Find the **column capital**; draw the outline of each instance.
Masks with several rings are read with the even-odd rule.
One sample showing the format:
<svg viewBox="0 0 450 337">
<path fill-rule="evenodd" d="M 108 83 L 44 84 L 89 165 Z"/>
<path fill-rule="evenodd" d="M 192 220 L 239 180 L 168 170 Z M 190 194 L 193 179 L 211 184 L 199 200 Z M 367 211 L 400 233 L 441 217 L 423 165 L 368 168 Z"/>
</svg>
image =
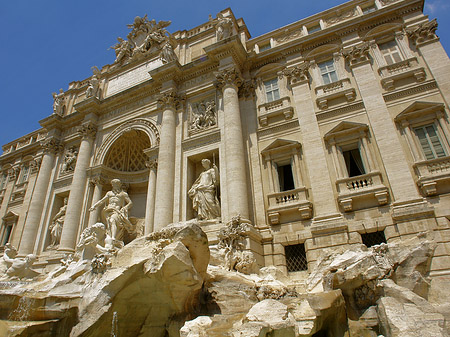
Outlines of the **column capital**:
<svg viewBox="0 0 450 337">
<path fill-rule="evenodd" d="M 244 82 L 243 83 L 239 89 L 239 96 L 242 97 L 248 98 L 249 97 L 253 97 L 255 93 L 256 85 L 255 81 L 253 80 L 249 80 Z"/>
<path fill-rule="evenodd" d="M 419 46 L 429 42 L 432 42 L 439 39 L 435 33 L 438 27 L 438 24 L 435 18 L 434 20 L 424 23 L 418 26 L 413 28 L 407 29 L 407 34 L 409 38 L 415 46 Z"/>
<path fill-rule="evenodd" d="M 158 160 L 155 158 L 153 158 L 145 162 L 147 168 L 151 169 L 152 170 L 157 170 L 158 164 Z"/>
<path fill-rule="evenodd" d="M 38 172 L 42 161 L 42 157 L 35 157 L 30 163 L 30 165 L 31 173 L 35 173 Z"/>
<path fill-rule="evenodd" d="M 46 153 L 56 154 L 59 153 L 61 150 L 62 152 L 63 147 L 60 142 L 59 139 L 57 139 L 53 137 L 46 137 L 46 138 L 42 140 L 40 144 L 45 154 Z"/>
<path fill-rule="evenodd" d="M 174 90 L 169 90 L 169 91 L 162 93 L 161 94 L 157 101 L 158 107 L 161 109 L 172 109 L 176 110 L 182 102 L 186 99 L 182 96 L 177 95 L 176 91 Z"/>
<path fill-rule="evenodd" d="M 96 135 L 97 129 L 96 125 L 95 124 L 91 122 L 87 122 L 78 127 L 77 130 L 78 134 L 83 138 L 81 139 L 94 139 Z"/>
<path fill-rule="evenodd" d="M 363 43 L 363 44 L 356 46 L 353 47 L 349 50 L 344 51 L 343 53 L 346 60 L 351 68 L 368 62 L 370 61 L 369 56 L 369 43 Z"/>
<path fill-rule="evenodd" d="M 300 84 L 300 83 L 309 81 L 309 69 L 311 65 L 311 63 L 307 61 L 297 66 L 296 66 L 284 69 L 282 72 L 284 76 L 286 76 L 291 86 L 294 85 Z"/>
<path fill-rule="evenodd" d="M 222 71 L 215 72 L 216 81 L 215 85 L 218 89 L 222 90 L 227 86 L 232 86 L 236 88 L 238 88 L 242 85 L 243 81 L 243 79 L 240 73 L 237 69 L 233 67 L 234 68 L 229 68 L 221 70 Z"/>
</svg>

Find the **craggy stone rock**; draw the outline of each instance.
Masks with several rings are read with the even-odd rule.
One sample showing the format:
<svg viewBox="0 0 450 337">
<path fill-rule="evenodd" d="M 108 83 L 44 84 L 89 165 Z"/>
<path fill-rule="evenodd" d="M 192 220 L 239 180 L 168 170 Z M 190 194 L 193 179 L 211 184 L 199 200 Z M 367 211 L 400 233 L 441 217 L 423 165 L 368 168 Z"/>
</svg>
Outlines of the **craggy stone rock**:
<svg viewBox="0 0 450 337">
<path fill-rule="evenodd" d="M 184 326 L 180 329 L 180 337 L 208 337 L 207 332 L 206 332 L 211 325 L 212 321 L 210 317 L 206 316 L 199 316 L 193 320 L 185 322 Z"/>
</svg>

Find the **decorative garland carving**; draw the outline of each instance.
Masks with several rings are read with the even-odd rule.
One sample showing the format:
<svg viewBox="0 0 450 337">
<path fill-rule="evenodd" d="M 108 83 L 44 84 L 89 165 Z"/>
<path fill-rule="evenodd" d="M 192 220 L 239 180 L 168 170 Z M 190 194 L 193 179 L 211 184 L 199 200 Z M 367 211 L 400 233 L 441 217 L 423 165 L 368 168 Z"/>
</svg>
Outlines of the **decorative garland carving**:
<svg viewBox="0 0 450 337">
<path fill-rule="evenodd" d="M 243 80 L 239 72 L 234 68 L 229 68 L 223 70 L 219 72 L 215 72 L 216 80 L 215 86 L 220 90 L 223 90 L 224 86 L 230 85 L 234 86 L 238 88 L 242 85 L 243 81 Z"/>
<path fill-rule="evenodd" d="M 409 38 L 410 38 L 414 45 L 418 45 L 432 40 L 437 39 L 437 37 L 435 33 L 438 27 L 438 23 L 437 23 L 436 19 L 433 20 L 422 24 L 417 27 L 413 28 L 407 30 L 407 34 Z"/>
</svg>

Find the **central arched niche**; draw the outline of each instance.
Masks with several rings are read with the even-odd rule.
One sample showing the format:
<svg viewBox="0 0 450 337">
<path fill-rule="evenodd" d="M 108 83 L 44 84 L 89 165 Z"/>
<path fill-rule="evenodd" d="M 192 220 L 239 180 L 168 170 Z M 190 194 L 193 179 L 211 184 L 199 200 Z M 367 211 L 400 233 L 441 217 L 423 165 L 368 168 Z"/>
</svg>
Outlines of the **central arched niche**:
<svg viewBox="0 0 450 337">
<path fill-rule="evenodd" d="M 150 148 L 152 144 L 148 135 L 142 130 L 131 129 L 121 134 L 108 149 L 104 158 L 103 164 L 108 170 L 108 177 L 121 179 L 124 189 L 129 194 L 134 206 L 130 209 L 129 216 L 139 219 L 144 219 L 146 203 L 148 178 L 148 170 L 146 166 L 147 156 L 143 150 Z M 110 184 L 104 187 L 104 194 L 109 190 Z"/>
</svg>

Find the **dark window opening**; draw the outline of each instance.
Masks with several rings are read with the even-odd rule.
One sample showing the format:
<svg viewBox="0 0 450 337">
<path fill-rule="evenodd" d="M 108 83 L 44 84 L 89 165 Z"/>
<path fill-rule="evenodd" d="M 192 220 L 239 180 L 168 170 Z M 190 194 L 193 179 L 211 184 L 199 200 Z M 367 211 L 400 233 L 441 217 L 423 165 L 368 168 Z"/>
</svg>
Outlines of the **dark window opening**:
<svg viewBox="0 0 450 337">
<path fill-rule="evenodd" d="M 328 337 L 328 333 L 324 330 L 321 330 L 317 332 L 313 335 L 311 336 L 314 337 Z"/>
<path fill-rule="evenodd" d="M 285 255 L 287 268 L 288 272 L 302 271 L 308 269 L 306 254 L 305 248 L 304 244 L 298 244 L 294 245 L 285 246 Z"/>
<path fill-rule="evenodd" d="M 6 226 L 5 231 L 4 238 L 2 244 L 2 246 L 6 244 L 7 243 L 8 243 L 12 230 L 12 227 L 14 226 L 9 225 L 11 226 Z"/>
<path fill-rule="evenodd" d="M 371 247 L 375 245 L 378 245 L 382 243 L 387 243 L 384 233 L 384 231 L 377 231 L 377 232 L 362 234 L 361 233 L 362 243 L 368 247 Z"/>
<path fill-rule="evenodd" d="M 294 177 L 293 176 L 291 163 L 286 165 L 278 165 L 277 168 L 279 180 L 280 190 L 280 192 L 285 191 L 291 190 L 295 189 Z"/>
<path fill-rule="evenodd" d="M 344 151 L 343 150 L 343 154 L 348 174 L 349 177 L 352 177 L 362 175 L 366 173 L 364 167 L 360 153 L 359 149 L 352 149 L 354 150 Z"/>
</svg>

